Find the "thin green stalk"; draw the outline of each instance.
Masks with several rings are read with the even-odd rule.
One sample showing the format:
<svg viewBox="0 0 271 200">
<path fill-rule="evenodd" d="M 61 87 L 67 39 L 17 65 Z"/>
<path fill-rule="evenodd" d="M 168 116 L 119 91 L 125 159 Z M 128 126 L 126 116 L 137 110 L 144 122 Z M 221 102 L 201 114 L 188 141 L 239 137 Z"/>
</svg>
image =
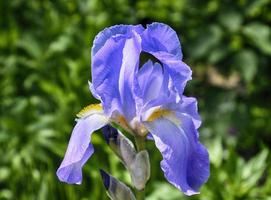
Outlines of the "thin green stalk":
<svg viewBox="0 0 271 200">
<path fill-rule="evenodd" d="M 135 136 L 135 140 L 137 151 L 139 152 L 143 150 L 145 150 L 145 137 L 139 136 Z"/>
<path fill-rule="evenodd" d="M 145 189 L 141 190 L 136 190 L 136 196 L 137 200 L 144 200 L 145 198 Z"/>
</svg>

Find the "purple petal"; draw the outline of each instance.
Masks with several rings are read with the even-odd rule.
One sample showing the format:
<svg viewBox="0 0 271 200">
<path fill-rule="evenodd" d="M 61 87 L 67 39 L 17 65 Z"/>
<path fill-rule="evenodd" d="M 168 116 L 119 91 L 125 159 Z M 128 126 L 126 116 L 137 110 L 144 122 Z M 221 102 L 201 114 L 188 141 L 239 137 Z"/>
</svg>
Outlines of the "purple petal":
<svg viewBox="0 0 271 200">
<path fill-rule="evenodd" d="M 182 96 L 182 103 L 180 104 L 180 108 L 179 108 L 181 113 L 183 113 L 187 114 L 192 117 L 192 118 L 195 128 L 199 128 L 201 124 L 201 118 L 198 112 L 198 109 L 197 102 L 196 98 L 190 97 Z"/>
<path fill-rule="evenodd" d="M 134 26 L 120 25 L 111 27 L 99 33 L 94 42 L 94 45 L 92 51 L 92 73 L 93 87 L 95 90 L 97 95 L 100 96 L 106 114 L 111 115 L 116 110 L 125 116 L 128 121 L 135 116 L 135 104 L 133 95 L 134 81 L 134 74 L 138 67 L 138 60 L 141 49 L 141 39 L 138 33 L 143 31 L 143 27 L 139 26 Z"/>
<path fill-rule="evenodd" d="M 159 96 L 161 88 L 163 83 L 163 79 L 164 79 L 161 65 L 157 63 L 153 64 L 150 60 L 148 61 L 147 61 L 139 71 L 138 76 L 138 82 L 140 86 L 140 88 L 142 92 L 142 96 L 145 104 L 154 99 L 157 99 Z"/>
<path fill-rule="evenodd" d="M 177 115 L 182 114 L 186 115 L 192 118 L 192 120 L 196 129 L 197 129 L 200 127 L 201 123 L 201 118 L 198 112 L 197 102 L 196 98 L 192 97 L 190 97 L 182 96 L 181 101 L 176 104 L 177 103 L 173 103 L 166 106 L 168 110 L 175 110 L 175 111 Z"/>
<path fill-rule="evenodd" d="M 135 117 L 136 113 L 136 104 L 134 96 L 134 92 L 137 82 L 136 84 L 135 73 L 137 72 L 138 68 L 139 61 L 139 57 L 141 50 L 141 40 L 138 34 L 134 33 L 134 37 L 131 38 L 126 40 L 123 50 L 123 57 L 122 64 L 119 76 L 119 88 L 123 113 L 126 119 L 126 120 L 130 121 L 131 120 Z"/>
<path fill-rule="evenodd" d="M 132 30 L 137 31 L 135 32 L 140 33 L 144 31 L 144 28 L 140 25 L 132 26 L 134 25 L 116 25 L 105 29 L 98 33 L 93 42 L 92 52 L 92 56 L 94 56 L 103 46 L 109 38 L 120 36 L 129 36 Z"/>
<path fill-rule="evenodd" d="M 147 61 L 139 71 L 137 75 L 137 77 L 139 85 L 141 91 L 139 92 L 140 96 L 143 101 L 141 109 L 139 113 L 137 114 L 144 118 L 144 115 L 151 109 L 158 106 L 164 106 L 172 103 L 176 104 L 177 100 L 181 99 L 180 98 L 174 87 L 172 87 L 172 83 L 170 80 L 168 69 L 162 69 L 161 65 L 158 63 L 154 63 L 154 65 L 151 61 Z"/>
<path fill-rule="evenodd" d="M 155 141 L 156 146 L 160 151 L 164 159 L 161 162 L 161 167 L 167 180 L 176 187 L 181 190 L 187 195 L 191 195 L 199 193 L 200 186 L 206 182 L 209 176 L 209 160 L 208 153 L 204 146 L 198 141 L 198 135 L 191 118 L 184 115 L 180 115 L 181 125 L 177 125 L 169 120 L 165 118 L 159 118 L 152 122 L 145 123 L 146 127 L 151 133 Z"/>
<path fill-rule="evenodd" d="M 125 43 L 125 39 L 117 42 L 113 39 L 109 38 L 103 46 L 92 58 L 92 79 L 93 87 L 96 92 L 96 96 L 100 96 L 103 106 L 105 113 L 109 115 L 116 109 L 120 107 L 120 98 L 118 80 L 119 78 L 120 68 L 122 64 L 122 53 Z"/>
<path fill-rule="evenodd" d="M 91 134 L 95 131 L 99 129 L 108 123 L 107 118 L 100 114 L 94 114 L 85 118 L 79 119 L 73 130 L 65 156 L 60 166 L 57 171 L 57 175 L 60 180 L 67 183 L 74 184 L 80 184 L 82 180 L 82 168 L 85 163 L 93 153 L 94 151 L 92 144 L 90 143 L 91 139 Z"/>
<path fill-rule="evenodd" d="M 156 22 L 147 26 L 147 28 L 143 35 L 143 40 L 142 47 L 144 51 L 149 52 L 158 52 L 160 51 L 167 52 L 170 54 L 174 55 L 177 59 L 181 60 L 182 58 L 182 54 L 180 42 L 176 33 L 172 28 L 165 24 Z"/>
<path fill-rule="evenodd" d="M 163 67 L 168 69 L 169 74 L 173 82 L 174 88 L 175 86 L 180 95 L 182 95 L 185 86 L 187 81 L 191 79 L 192 72 L 189 67 L 182 61 L 182 55 L 180 43 L 176 32 L 167 25 L 160 23 L 154 23 L 149 25 L 142 35 L 142 50 L 147 52 L 153 55 L 163 63 Z"/>
</svg>

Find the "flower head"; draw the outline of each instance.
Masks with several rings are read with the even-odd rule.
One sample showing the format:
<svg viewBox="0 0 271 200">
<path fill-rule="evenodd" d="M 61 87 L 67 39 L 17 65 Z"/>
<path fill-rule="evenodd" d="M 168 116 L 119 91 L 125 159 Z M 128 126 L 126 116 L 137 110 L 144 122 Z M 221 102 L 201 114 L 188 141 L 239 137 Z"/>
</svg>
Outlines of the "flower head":
<svg viewBox="0 0 271 200">
<path fill-rule="evenodd" d="M 179 40 L 174 30 L 162 23 L 151 23 L 146 29 L 139 25 L 119 25 L 107 28 L 99 33 L 95 38 L 92 50 L 92 81 L 89 85 L 93 96 L 100 100 L 101 104 L 89 106 L 84 109 L 78 115 L 77 123 L 74 128 L 64 159 L 59 168 L 57 174 L 60 180 L 69 183 L 82 183 L 82 167 L 94 151 L 91 141 L 91 133 L 110 123 L 116 123 L 131 133 L 143 136 L 150 134 L 163 157 L 161 167 L 167 180 L 176 187 L 188 195 L 196 194 L 202 184 L 206 182 L 209 176 L 209 159 L 207 150 L 199 141 L 198 129 L 201 123 L 200 117 L 197 110 L 197 102 L 195 98 L 183 96 L 183 92 L 187 81 L 191 79 L 191 70 L 182 60 L 182 53 Z M 148 53 L 156 58 L 159 62 L 148 61 L 140 66 L 140 56 L 142 52 Z"/>
</svg>

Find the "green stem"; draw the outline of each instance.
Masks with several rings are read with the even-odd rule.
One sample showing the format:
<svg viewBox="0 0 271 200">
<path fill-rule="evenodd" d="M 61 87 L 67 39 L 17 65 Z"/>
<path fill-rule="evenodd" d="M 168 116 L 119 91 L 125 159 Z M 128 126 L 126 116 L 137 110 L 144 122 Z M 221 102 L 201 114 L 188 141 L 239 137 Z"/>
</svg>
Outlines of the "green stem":
<svg viewBox="0 0 271 200">
<path fill-rule="evenodd" d="M 144 200 L 145 198 L 145 189 L 141 190 L 136 190 L 136 196 L 137 200 Z"/>
<path fill-rule="evenodd" d="M 137 151 L 139 152 L 143 150 L 145 150 L 145 141 L 146 137 L 139 136 L 135 136 L 135 140 Z M 143 190 L 136 190 L 136 196 L 137 200 L 144 200 L 145 198 L 145 188 L 141 189 Z"/>
<path fill-rule="evenodd" d="M 143 150 L 145 150 L 145 137 L 139 136 L 135 136 L 135 141 L 138 153 L 139 152 Z"/>
</svg>

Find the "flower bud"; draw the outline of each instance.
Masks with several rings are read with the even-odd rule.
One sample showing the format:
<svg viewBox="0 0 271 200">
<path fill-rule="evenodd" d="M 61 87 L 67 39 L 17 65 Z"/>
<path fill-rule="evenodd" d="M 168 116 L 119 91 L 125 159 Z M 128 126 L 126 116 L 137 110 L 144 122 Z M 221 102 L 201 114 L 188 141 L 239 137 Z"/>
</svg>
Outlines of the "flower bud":
<svg viewBox="0 0 271 200">
<path fill-rule="evenodd" d="M 150 168 L 149 155 L 147 151 L 145 150 L 138 152 L 133 162 L 132 163 L 129 167 L 129 173 L 130 171 L 132 181 L 136 189 L 140 190 L 144 189 L 146 183 L 150 177 Z"/>
<path fill-rule="evenodd" d="M 130 188 L 128 187 L 123 183 L 107 173 L 105 171 L 101 170 L 100 169 L 100 173 L 105 187 L 107 191 L 107 193 L 111 200 L 136 200 L 136 199 Z"/>
<path fill-rule="evenodd" d="M 141 190 L 143 189 L 150 176 L 150 169 L 149 156 L 147 151 L 145 150 L 138 153 L 137 153 L 133 144 L 129 139 L 124 136 L 121 132 L 114 128 L 110 126 L 107 126 L 103 128 L 103 132 L 105 139 L 111 148 L 118 156 L 121 160 L 129 172 L 131 176 L 132 181 L 136 189 Z"/>
</svg>

